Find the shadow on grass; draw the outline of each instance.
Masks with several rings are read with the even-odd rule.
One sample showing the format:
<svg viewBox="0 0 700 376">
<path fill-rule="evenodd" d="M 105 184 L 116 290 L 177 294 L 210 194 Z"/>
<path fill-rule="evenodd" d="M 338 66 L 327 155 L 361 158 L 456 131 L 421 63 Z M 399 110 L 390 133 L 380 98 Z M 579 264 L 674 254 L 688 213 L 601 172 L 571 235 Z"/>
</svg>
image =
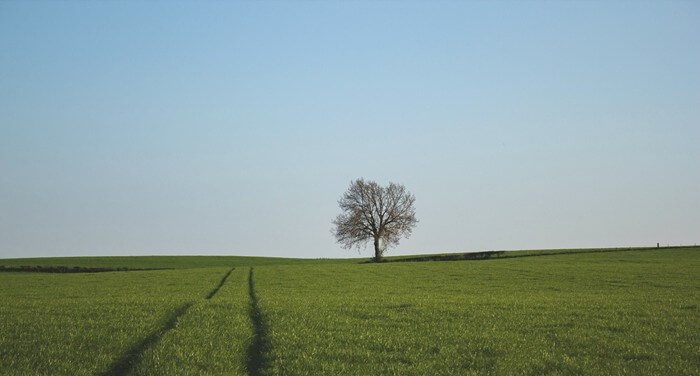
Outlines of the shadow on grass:
<svg viewBox="0 0 700 376">
<path fill-rule="evenodd" d="M 258 303 L 254 288 L 253 269 L 251 266 L 249 277 L 249 284 L 250 306 L 249 312 L 253 327 L 254 334 L 253 339 L 247 351 L 247 362 L 246 367 L 249 375 L 254 376 L 265 374 L 264 370 L 269 369 L 269 360 L 267 354 L 270 346 L 267 336 L 267 328 L 262 314 L 258 307 Z"/>
<path fill-rule="evenodd" d="M 129 374 L 136 365 L 142 353 L 148 348 L 159 341 L 162 336 L 169 330 L 173 329 L 176 325 L 178 318 L 186 313 L 187 310 L 191 307 L 192 303 L 188 303 L 181 306 L 170 315 L 164 325 L 153 332 L 147 337 L 130 349 L 121 357 L 116 360 L 105 373 L 102 373 L 103 376 L 113 376 Z"/>
<path fill-rule="evenodd" d="M 218 286 L 213 289 L 206 298 L 207 299 L 211 299 L 219 290 L 224 284 L 231 273 L 235 268 L 232 268 L 227 272 L 220 282 Z"/>
</svg>

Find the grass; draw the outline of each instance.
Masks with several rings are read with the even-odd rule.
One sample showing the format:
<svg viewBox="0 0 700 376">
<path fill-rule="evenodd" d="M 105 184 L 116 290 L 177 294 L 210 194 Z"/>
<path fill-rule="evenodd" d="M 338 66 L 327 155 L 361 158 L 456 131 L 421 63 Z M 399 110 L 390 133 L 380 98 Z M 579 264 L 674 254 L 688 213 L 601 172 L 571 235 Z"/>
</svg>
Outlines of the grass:
<svg viewBox="0 0 700 376">
<path fill-rule="evenodd" d="M 474 261 L 362 264 L 362 259 L 332 260 L 295 260 L 236 257 L 134 257 L 0 260 L 7 267 L 26 265 L 82 267 L 176 268 L 171 270 L 62 274 L 28 273 L 0 273 L 0 375 L 57 375 L 320 374 L 649 374 L 700 375 L 700 247 L 683 248 L 593 252 L 577 250 L 506 252 L 511 257 Z"/>
<path fill-rule="evenodd" d="M 0 375 L 51 374 L 93 375 L 108 372 L 115 363 L 159 329 L 180 307 L 204 296 L 218 283 L 226 269 L 190 269 L 179 271 L 144 271 L 77 274 L 0 273 L 0 367 Z"/>
<path fill-rule="evenodd" d="M 163 335 L 158 343 L 144 352 L 134 370 L 134 374 L 145 375 L 153 374 L 164 375 L 174 375 L 178 374 L 189 375 L 245 375 L 247 350 L 253 339 L 253 327 L 249 316 L 248 291 L 248 268 L 236 268 L 211 298 L 198 300 L 186 313 L 178 319 L 177 326 Z"/>
<path fill-rule="evenodd" d="M 664 247 L 627 247 L 605 248 L 558 249 L 524 250 L 508 250 L 451 253 L 408 255 L 387 257 L 382 261 L 387 262 L 412 262 L 435 261 L 451 261 L 474 260 L 492 259 L 501 258 L 511 258 L 541 256 L 566 255 L 586 253 L 600 253 L 613 252 L 636 251 L 652 251 L 682 249 L 694 249 L 698 246 L 666 246 Z"/>
<path fill-rule="evenodd" d="M 348 262 L 353 262 L 353 259 L 310 259 L 238 256 L 116 256 L 112 257 L 56 257 L 0 259 L 0 265 L 7 267 L 33 266 L 54 267 L 61 267 L 112 268 L 137 268 L 174 269 L 197 268 L 251 266 L 301 264 L 328 264 Z"/>
<path fill-rule="evenodd" d="M 237 267 L 309 264 L 331 264 L 366 263 L 370 258 L 318 259 L 286 258 L 245 256 L 96 256 L 94 257 L 56 257 L 0 259 L 0 271 L 9 271 L 25 269 L 44 269 L 49 273 L 54 268 L 58 273 L 60 268 L 79 269 L 108 269 L 112 270 L 127 269 L 177 269 L 223 267 Z M 386 262 L 405 261 L 452 261 L 491 258 L 508 258 L 547 255 L 650 250 L 659 250 L 653 247 L 629 247 L 625 248 L 556 249 L 536 250 L 517 250 L 427 254 L 384 257 Z M 698 249 L 698 246 L 679 246 L 675 247 L 661 247 L 660 250 L 687 249 Z M 477 257 L 484 253 L 489 257 Z"/>
<path fill-rule="evenodd" d="M 410 263 L 319 266 L 287 266 L 256 268 L 261 310 L 266 313 L 274 362 L 268 374 L 540 374 L 547 373 L 590 374 L 700 374 L 700 323 L 698 319 L 700 254 L 695 248 L 686 250 L 575 254 L 564 257 L 534 257 L 472 262 Z"/>
<path fill-rule="evenodd" d="M 0 272 L 28 272 L 51 273 L 93 273 L 104 272 L 146 270 L 164 270 L 170 268 L 132 268 L 122 267 L 116 268 L 94 267 L 84 267 L 76 266 L 72 267 L 62 266 L 43 266 L 39 265 L 23 266 L 13 266 L 7 267 L 0 264 Z"/>
</svg>

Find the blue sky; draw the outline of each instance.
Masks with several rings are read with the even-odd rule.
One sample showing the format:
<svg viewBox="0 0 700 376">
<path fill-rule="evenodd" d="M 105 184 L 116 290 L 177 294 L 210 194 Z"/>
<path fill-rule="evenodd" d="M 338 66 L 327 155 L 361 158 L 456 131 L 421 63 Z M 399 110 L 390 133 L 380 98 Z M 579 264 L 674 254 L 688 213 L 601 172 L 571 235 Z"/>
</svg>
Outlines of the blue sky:
<svg viewBox="0 0 700 376">
<path fill-rule="evenodd" d="M 0 257 L 159 254 L 228 254 L 303 257 L 352 257 L 358 253 L 341 249 L 330 234 L 331 221 L 338 213 L 337 200 L 354 178 L 403 183 L 415 196 L 419 223 L 412 236 L 387 254 L 402 254 L 501 249 L 692 244 L 700 241 L 700 11 L 697 2 L 397 2 L 48 2 L 0 1 Z"/>
</svg>

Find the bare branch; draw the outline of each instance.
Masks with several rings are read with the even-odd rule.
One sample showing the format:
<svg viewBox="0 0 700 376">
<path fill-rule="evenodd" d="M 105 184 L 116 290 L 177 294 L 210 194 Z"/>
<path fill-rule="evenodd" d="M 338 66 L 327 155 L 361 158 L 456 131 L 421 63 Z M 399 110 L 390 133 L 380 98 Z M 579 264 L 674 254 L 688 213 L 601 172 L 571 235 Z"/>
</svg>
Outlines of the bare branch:
<svg viewBox="0 0 700 376">
<path fill-rule="evenodd" d="M 357 247 L 358 249 L 366 245 L 369 241 L 373 241 L 375 250 L 375 259 L 379 260 L 386 248 L 397 245 L 402 237 L 408 237 L 418 221 L 415 216 L 414 202 L 415 198 L 403 185 L 391 183 L 386 187 L 382 187 L 373 181 L 366 182 L 361 178 L 352 182 L 347 190 L 338 202 L 343 212 L 333 221 L 334 227 L 333 232 L 338 242 L 345 248 Z"/>
</svg>

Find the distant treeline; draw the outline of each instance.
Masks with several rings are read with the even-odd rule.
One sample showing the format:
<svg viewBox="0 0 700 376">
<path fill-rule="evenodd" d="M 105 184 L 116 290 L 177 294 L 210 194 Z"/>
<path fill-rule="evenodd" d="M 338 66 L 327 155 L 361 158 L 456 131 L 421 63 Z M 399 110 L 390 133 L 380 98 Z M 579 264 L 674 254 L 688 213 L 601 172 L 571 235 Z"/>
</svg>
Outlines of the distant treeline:
<svg viewBox="0 0 700 376">
<path fill-rule="evenodd" d="M 390 258 L 385 258 L 380 262 L 413 262 L 436 261 L 484 260 L 491 259 L 501 259 L 542 256 L 565 255 L 587 253 L 600 253 L 613 252 L 636 251 L 681 249 L 679 248 L 698 248 L 694 245 L 692 246 L 672 246 L 613 248 L 587 249 L 538 250 L 532 251 L 490 251 L 444 254 L 426 255 Z M 371 263 L 376 261 L 371 260 L 363 263 Z"/>
<path fill-rule="evenodd" d="M 136 268 L 120 267 L 116 268 L 94 267 L 85 267 L 75 266 L 71 267 L 65 266 L 11 266 L 9 267 L 0 265 L 0 272 L 27 272 L 50 273 L 93 273 L 104 272 L 127 271 L 165 270 L 171 268 Z"/>
<path fill-rule="evenodd" d="M 479 260 L 488 259 L 501 256 L 506 251 L 484 251 L 482 252 L 475 252 L 456 254 L 443 254 L 431 255 L 412 257 L 392 259 L 385 259 L 381 262 L 411 262 L 434 261 L 448 261 L 471 260 Z"/>
</svg>

